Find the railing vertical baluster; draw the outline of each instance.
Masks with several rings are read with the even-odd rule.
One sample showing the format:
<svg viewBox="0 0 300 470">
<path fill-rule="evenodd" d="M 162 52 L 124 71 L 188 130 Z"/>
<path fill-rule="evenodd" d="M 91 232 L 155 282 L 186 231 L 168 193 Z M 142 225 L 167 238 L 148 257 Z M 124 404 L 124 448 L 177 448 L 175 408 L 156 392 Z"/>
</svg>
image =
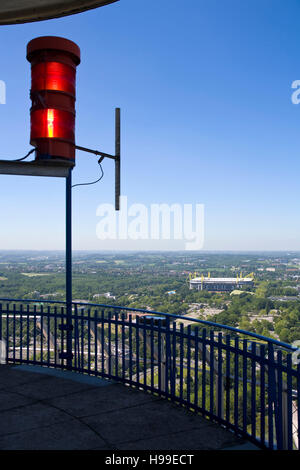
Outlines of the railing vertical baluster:
<svg viewBox="0 0 300 470">
<path fill-rule="evenodd" d="M 76 367 L 77 360 L 76 339 L 76 328 L 77 324 L 76 309 L 76 304 L 73 303 L 71 298 L 71 303 L 69 308 L 70 310 L 69 315 L 67 320 L 70 330 L 68 342 L 69 346 L 69 351 L 71 355 L 71 359 L 69 359 L 69 365 L 68 363 L 69 370 L 74 370 Z"/>
<path fill-rule="evenodd" d="M 280 440 L 280 435 L 282 428 L 282 417 L 279 412 L 278 407 L 278 393 L 276 379 L 276 373 L 279 365 L 275 361 L 273 344 L 269 343 L 268 368 L 269 392 L 270 399 L 269 404 L 270 406 L 270 400 L 272 405 L 271 409 L 269 412 L 269 417 L 273 419 L 269 420 L 272 422 L 271 431 L 269 442 L 269 445 L 272 449 L 274 446 L 274 431 L 273 433 L 274 422 L 275 420 L 275 430 L 276 446 Z M 269 423 L 269 429 L 270 427 L 270 421 Z"/>
<path fill-rule="evenodd" d="M 288 421 L 287 417 L 288 413 L 287 396 L 287 384 L 286 380 L 283 381 L 282 400 L 282 419 L 283 439 L 283 449 L 286 450 L 288 449 Z M 286 373 L 285 376 L 286 378 Z"/>
<path fill-rule="evenodd" d="M 36 361 L 36 305 L 34 305 L 34 316 L 33 321 L 34 319 L 33 334 L 33 359 L 35 363 Z"/>
<path fill-rule="evenodd" d="M 161 392 L 162 388 L 162 364 L 162 353 L 161 334 L 161 320 L 159 319 L 157 323 L 158 347 L 158 389 L 159 393 Z"/>
<path fill-rule="evenodd" d="M 108 374 L 111 378 L 112 374 L 112 352 L 111 335 L 111 331 L 112 319 L 110 311 L 108 314 Z"/>
<path fill-rule="evenodd" d="M 28 362 L 30 359 L 30 307 L 31 306 L 27 305 L 27 313 L 26 338 L 26 354 L 27 356 L 26 361 Z"/>
<path fill-rule="evenodd" d="M 123 312 L 121 315 L 121 326 L 122 344 L 122 378 L 124 382 L 125 380 L 125 371 L 126 367 L 125 356 L 125 316 Z"/>
<path fill-rule="evenodd" d="M 191 372 L 191 327 L 192 326 L 188 325 L 187 332 L 188 337 L 187 338 L 187 374 L 186 378 L 187 384 L 187 401 L 190 402 L 190 398 Z"/>
<path fill-rule="evenodd" d="M 20 322 L 19 331 L 20 339 L 19 343 L 20 347 L 20 351 L 19 356 L 21 364 L 23 361 L 23 307 L 21 304 L 20 309 Z"/>
<path fill-rule="evenodd" d="M 151 388 L 153 391 L 154 387 L 154 320 L 152 317 L 150 320 L 150 352 L 151 370 Z"/>
<path fill-rule="evenodd" d="M 55 365 L 58 365 L 58 356 L 57 339 L 57 308 L 55 305 L 54 310 L 54 361 Z"/>
<path fill-rule="evenodd" d="M 132 316 L 130 313 L 129 318 L 129 378 L 130 382 L 132 382 L 133 374 L 133 350 L 132 329 Z"/>
<path fill-rule="evenodd" d="M 252 341 L 251 350 L 251 351 L 253 355 L 251 362 L 251 432 L 252 438 L 256 439 L 256 366 L 257 362 L 256 351 L 256 343 Z M 255 356 L 255 361 L 254 359 Z"/>
<path fill-rule="evenodd" d="M 80 371 L 82 370 L 81 363 L 81 351 L 80 347 L 81 335 L 81 327 L 78 309 L 76 304 L 74 304 L 76 318 L 77 328 L 77 366 Z"/>
<path fill-rule="evenodd" d="M 143 369 L 144 367 L 143 374 L 143 380 L 145 387 L 147 384 L 147 324 L 145 320 L 142 324 L 143 328 Z"/>
<path fill-rule="evenodd" d="M 83 372 L 85 369 L 84 349 L 84 345 L 85 343 L 84 339 L 85 333 L 85 329 L 84 318 L 82 310 L 81 309 L 79 310 L 80 314 L 80 318 L 81 336 L 81 342 L 80 346 L 81 352 L 81 371 Z"/>
<path fill-rule="evenodd" d="M 16 357 L 16 306 L 14 303 L 13 312 L 13 360 L 15 363 Z"/>
<path fill-rule="evenodd" d="M 210 331 L 210 414 L 213 415 L 214 413 L 214 331 Z"/>
<path fill-rule="evenodd" d="M 137 314 L 136 319 L 136 327 L 135 331 L 136 337 L 136 381 L 139 385 L 140 381 L 140 336 L 139 338 L 140 330 L 140 326 L 139 317 Z"/>
<path fill-rule="evenodd" d="M 223 362 L 222 353 L 222 337 L 223 337 L 222 333 L 218 333 L 218 362 L 217 383 L 217 388 L 216 392 L 217 400 L 217 415 L 219 419 L 223 419 L 224 417 L 224 386 L 223 375 L 222 366 Z"/>
<path fill-rule="evenodd" d="M 230 397 L 231 385 L 231 381 L 230 374 L 231 376 L 230 363 L 230 357 L 231 337 L 228 335 L 226 335 L 226 375 L 225 379 L 226 399 L 226 415 L 225 419 L 228 424 L 230 421 Z"/>
<path fill-rule="evenodd" d="M 60 331 L 60 340 L 61 346 L 60 350 L 62 354 L 64 351 L 64 331 L 62 328 Z M 65 310 L 63 306 L 61 309 L 60 316 L 61 325 L 65 324 L 64 323 L 65 314 Z M 64 367 L 65 363 L 65 361 L 63 357 L 61 357 L 61 366 Z"/>
<path fill-rule="evenodd" d="M 78 319 L 77 308 L 77 304 L 72 304 L 72 308 L 74 309 L 74 323 L 73 327 L 74 335 L 74 366 L 75 370 L 78 369 L 79 366 L 78 361 L 79 352 L 78 347 Z"/>
<path fill-rule="evenodd" d="M 235 338 L 234 359 L 234 423 L 236 430 L 237 430 L 239 426 L 238 422 L 239 412 L 238 407 L 239 385 L 239 342 L 238 338 Z"/>
<path fill-rule="evenodd" d="M 105 365 L 105 335 L 104 324 L 105 326 L 104 320 L 105 322 L 104 314 L 104 310 L 101 310 L 101 369 L 102 373 L 106 374 Z"/>
<path fill-rule="evenodd" d="M 177 371 L 176 366 L 177 352 L 176 348 L 177 332 L 177 325 L 175 321 L 174 320 L 172 327 L 173 328 L 172 333 L 172 372 L 170 375 L 171 384 L 171 388 L 170 392 L 173 398 L 176 396 L 176 381 Z"/>
<path fill-rule="evenodd" d="M 274 356 L 272 343 L 268 343 L 268 447 L 273 450 L 274 444 L 274 434 L 273 429 L 274 425 L 273 421 L 275 409 L 275 397 L 276 393 L 275 384 L 275 380 L 273 380 Z"/>
<path fill-rule="evenodd" d="M 88 346 L 88 374 L 91 374 L 91 313 L 90 309 L 88 309 L 87 316 L 87 329 L 88 338 L 87 342 Z"/>
<path fill-rule="evenodd" d="M 114 316 L 115 318 L 115 376 L 118 377 L 118 356 L 119 358 L 118 350 L 119 346 L 118 331 L 118 314 L 116 311 Z"/>
<path fill-rule="evenodd" d="M 43 330 L 44 316 L 43 305 L 41 305 L 40 326 L 40 349 L 41 359 L 41 363 L 43 363 Z"/>
<path fill-rule="evenodd" d="M 202 334 L 202 410 L 205 411 L 206 409 L 206 346 L 207 342 L 206 337 L 206 329 L 203 329 Z"/>
<path fill-rule="evenodd" d="M 20 362 L 23 362 L 23 312 L 23 305 L 20 305 L 20 324 L 19 329 L 20 341 L 19 339 L 20 352 L 19 354 Z"/>
<path fill-rule="evenodd" d="M 49 366 L 51 362 L 50 351 L 50 332 L 50 316 L 51 310 L 50 312 L 50 307 L 48 307 L 47 318 L 47 345 L 48 351 L 47 358 L 48 364 Z"/>
<path fill-rule="evenodd" d="M 288 437 L 288 450 L 293 450 L 293 434 L 292 430 L 293 426 L 292 418 L 293 414 L 292 401 L 292 359 L 291 354 L 288 354 L 287 357 L 287 415 Z"/>
<path fill-rule="evenodd" d="M 71 347 L 72 353 L 72 369 L 78 370 L 77 369 L 78 365 L 78 355 L 77 344 L 78 330 L 77 332 L 78 325 L 77 312 L 76 307 L 77 307 L 76 303 L 71 303 L 71 316 L 69 316 L 69 322 L 72 327 L 72 334 L 71 339 L 72 349 Z"/>
<path fill-rule="evenodd" d="M 194 385 L 194 402 L 195 408 L 198 407 L 198 373 L 199 349 L 199 345 L 198 340 L 199 332 L 198 327 L 195 327 L 194 334 L 195 341 L 194 346 L 195 346 L 194 351 L 194 362 L 195 366 L 194 373 L 195 380 Z"/>
<path fill-rule="evenodd" d="M 183 367 L 184 349 L 184 330 L 183 323 L 180 323 L 180 400 L 182 403 L 183 399 Z"/>
<path fill-rule="evenodd" d="M 165 332 L 164 353 L 164 365 L 165 369 L 164 373 L 165 379 L 165 385 L 164 390 L 166 394 L 170 394 L 169 382 L 171 363 L 171 355 L 170 334 L 170 318 L 167 317 L 165 320 Z"/>
<path fill-rule="evenodd" d="M 283 402 L 283 390 L 282 367 L 282 351 L 278 351 L 277 353 L 276 382 L 278 398 L 278 424 L 279 428 L 277 431 L 277 437 L 278 435 L 277 444 L 277 449 L 282 451 L 283 447 L 283 426 L 285 419 L 284 421 Z"/>
<path fill-rule="evenodd" d="M 98 375 L 98 311 L 96 308 L 94 315 L 94 361 L 95 365 L 94 367 L 96 375 Z"/>
<path fill-rule="evenodd" d="M 0 307 L 0 330 L 1 348 L 1 363 L 3 364 L 7 363 L 7 350 L 6 343 L 4 339 L 3 324 L 3 307 L 1 302 Z"/>
<path fill-rule="evenodd" d="M 264 345 L 260 345 L 260 397 L 260 410 L 261 408 L 260 415 L 260 440 L 263 445 L 265 444 L 265 421 L 266 417 L 265 412 L 265 347 Z"/>
<path fill-rule="evenodd" d="M 243 430 L 246 434 L 247 430 L 247 411 L 248 413 L 247 394 L 248 379 L 247 368 L 247 356 L 248 342 L 245 338 L 243 341 L 243 358 L 242 387 L 243 401 L 242 399 L 243 409 Z"/>
<path fill-rule="evenodd" d="M 9 339 L 9 332 L 10 328 L 9 323 L 9 315 L 10 311 L 9 308 L 9 304 L 7 304 L 6 319 L 6 341 L 7 355 L 7 359 L 11 358 L 10 357 Z"/>
</svg>

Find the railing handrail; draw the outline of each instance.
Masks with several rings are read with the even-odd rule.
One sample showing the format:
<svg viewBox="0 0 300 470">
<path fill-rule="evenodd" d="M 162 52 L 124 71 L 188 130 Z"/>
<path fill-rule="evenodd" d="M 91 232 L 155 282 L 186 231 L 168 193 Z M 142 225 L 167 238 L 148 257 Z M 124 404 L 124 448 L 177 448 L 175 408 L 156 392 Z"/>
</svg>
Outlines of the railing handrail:
<svg viewBox="0 0 300 470">
<path fill-rule="evenodd" d="M 197 323 L 215 327 L 222 329 L 249 336 L 268 343 L 271 343 L 284 349 L 297 352 L 298 348 L 294 346 L 284 342 L 255 333 L 245 330 L 233 327 L 226 325 L 220 324 L 206 320 L 195 319 L 195 318 L 168 313 L 161 312 L 143 309 L 118 306 L 112 305 L 100 304 L 85 302 L 74 302 L 73 300 L 72 305 L 84 305 L 92 307 L 97 307 L 113 309 L 118 310 L 123 310 L 131 312 L 135 312 L 152 314 L 162 316 L 190 321 Z M 32 303 L 66 304 L 66 301 L 44 300 L 40 302 L 36 299 L 18 299 L 0 298 L 0 302 L 9 302 Z"/>
</svg>

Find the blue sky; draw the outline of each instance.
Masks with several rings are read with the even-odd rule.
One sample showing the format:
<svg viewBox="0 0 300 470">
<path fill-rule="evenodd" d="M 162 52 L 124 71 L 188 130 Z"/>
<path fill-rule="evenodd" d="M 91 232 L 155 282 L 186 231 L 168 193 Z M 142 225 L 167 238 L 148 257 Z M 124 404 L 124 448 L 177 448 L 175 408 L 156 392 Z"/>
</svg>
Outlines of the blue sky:
<svg viewBox="0 0 300 470">
<path fill-rule="evenodd" d="M 300 78 L 299 44 L 300 38 L 299 26 L 300 4 L 297 0 L 174 0 L 121 0 L 115 4 L 81 14 L 60 19 L 24 25 L 0 27 L 1 51 L 0 79 L 7 83 L 7 103 L 0 106 L 1 139 L 0 156 L 11 159 L 23 156 L 29 149 L 30 68 L 26 56 L 26 42 L 39 35 L 58 35 L 74 40 L 81 47 L 82 63 L 78 66 L 76 144 L 114 153 L 114 106 L 122 107 L 122 193 L 128 197 L 128 203 L 205 204 L 205 250 L 300 250 L 299 184 L 300 156 L 300 107 L 291 103 L 292 82 Z M 56 179 L 0 176 L 1 218 L 0 249 L 64 249 L 64 182 Z M 96 210 L 100 203 L 114 203 L 114 172 L 112 161 L 104 161 L 104 178 L 99 185 L 73 189 L 74 224 L 73 249 L 162 249 L 172 246 L 165 242 L 104 242 L 96 238 Z M 95 157 L 78 152 L 73 178 L 74 183 L 94 180 L 98 174 Z"/>
</svg>

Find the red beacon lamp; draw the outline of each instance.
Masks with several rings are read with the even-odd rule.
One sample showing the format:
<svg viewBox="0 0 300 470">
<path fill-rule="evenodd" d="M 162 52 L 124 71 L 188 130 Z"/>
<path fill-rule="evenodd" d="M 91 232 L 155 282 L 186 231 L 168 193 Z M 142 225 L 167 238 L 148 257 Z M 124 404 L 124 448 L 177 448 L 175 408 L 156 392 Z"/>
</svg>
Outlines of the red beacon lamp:
<svg viewBox="0 0 300 470">
<path fill-rule="evenodd" d="M 76 90 L 76 68 L 80 61 L 80 48 L 73 42 L 64 38 L 52 36 L 34 38 L 27 44 L 27 58 L 31 65 L 31 86 L 30 97 L 32 101 L 32 106 L 30 111 L 31 119 L 31 127 L 30 144 L 36 148 L 35 157 L 37 161 L 46 160 L 65 163 L 69 163 L 70 167 L 75 165 L 75 112 Z"/>
<path fill-rule="evenodd" d="M 105 157 L 115 161 L 115 207 L 118 211 L 120 207 L 120 166 L 121 162 L 120 141 L 120 108 L 115 109 L 115 155 L 76 145 L 75 140 L 75 112 L 76 90 L 76 69 L 81 60 L 79 47 L 72 41 L 64 38 L 53 36 L 45 36 L 32 39 L 27 45 L 27 59 L 31 65 L 31 84 L 30 97 L 32 103 L 30 111 L 30 143 L 33 147 L 24 157 L 14 160 L 0 160 L 0 174 L 7 174 L 54 177 L 63 177 L 67 179 L 68 195 L 72 187 L 96 183 L 102 179 L 103 173 L 101 163 Z M 71 186 L 72 170 L 75 165 L 75 150 L 86 152 L 100 157 L 98 161 L 102 175 L 95 181 Z M 25 159 L 35 151 L 35 159 L 30 161 Z"/>
</svg>

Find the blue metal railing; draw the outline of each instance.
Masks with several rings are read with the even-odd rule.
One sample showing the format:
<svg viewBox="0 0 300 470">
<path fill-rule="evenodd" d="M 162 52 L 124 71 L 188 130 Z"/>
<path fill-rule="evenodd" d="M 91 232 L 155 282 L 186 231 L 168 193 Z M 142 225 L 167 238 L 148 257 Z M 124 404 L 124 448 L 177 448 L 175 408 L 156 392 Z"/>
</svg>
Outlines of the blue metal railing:
<svg viewBox="0 0 300 470">
<path fill-rule="evenodd" d="M 64 302 L 43 301 L 47 306 L 37 304 L 36 300 L 23 300 L 0 299 L 0 338 L 6 343 L 6 362 L 11 363 L 22 363 L 70 369 L 74 371 L 116 380 L 168 398 L 217 422 L 263 448 L 276 449 L 299 449 L 300 437 L 300 415 L 299 411 L 300 389 L 300 365 L 293 364 L 292 355 L 296 348 L 276 340 L 242 330 L 202 320 L 145 310 L 95 304 L 73 303 L 71 322 Z M 183 323 L 186 319 L 193 323 L 186 327 Z"/>
</svg>

